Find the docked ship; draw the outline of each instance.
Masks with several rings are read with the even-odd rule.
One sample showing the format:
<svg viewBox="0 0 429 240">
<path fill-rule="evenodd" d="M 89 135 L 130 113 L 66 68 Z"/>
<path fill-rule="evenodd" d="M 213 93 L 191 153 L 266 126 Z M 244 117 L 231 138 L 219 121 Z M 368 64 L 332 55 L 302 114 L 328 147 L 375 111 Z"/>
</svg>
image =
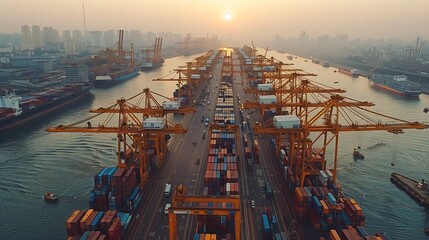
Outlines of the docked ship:
<svg viewBox="0 0 429 240">
<path fill-rule="evenodd" d="M 162 51 L 161 53 L 162 43 L 162 38 L 156 38 L 155 40 L 155 44 L 153 49 L 146 49 L 144 50 L 145 54 L 145 57 L 141 66 L 141 71 L 146 71 L 151 70 L 155 68 L 161 67 L 165 61 L 162 57 Z"/>
<path fill-rule="evenodd" d="M 338 68 L 338 72 L 354 77 L 356 77 L 360 76 L 360 72 L 359 70 L 354 68 L 349 70 L 349 69 L 342 68 Z"/>
<path fill-rule="evenodd" d="M 110 69 L 110 71 L 103 75 L 98 75 L 95 77 L 94 84 L 95 87 L 107 87 L 115 85 L 119 83 L 121 83 L 133 78 L 139 75 L 139 69 L 135 67 L 133 68 L 124 68 Z"/>
<path fill-rule="evenodd" d="M 66 85 L 62 87 L 48 89 L 43 91 L 34 93 L 24 96 L 17 95 L 13 92 L 9 91 L 3 91 L 0 97 L 0 132 L 28 123 L 49 113 L 63 108 L 80 101 L 86 96 L 90 94 L 89 90 L 91 85 L 83 84 L 74 84 L 72 85 Z"/>
<path fill-rule="evenodd" d="M 399 75 L 377 74 L 373 74 L 370 79 L 376 87 L 406 96 L 417 97 L 422 93 L 421 85 L 407 80 L 407 76 L 403 75 Z"/>
<path fill-rule="evenodd" d="M 119 30 L 119 39 L 117 43 L 117 49 L 109 48 L 105 50 L 100 52 L 97 56 L 92 56 L 90 60 L 94 65 L 91 69 L 91 75 L 95 77 L 94 82 L 94 87 L 107 87 L 115 85 L 126 81 L 133 78 L 139 74 L 139 68 L 135 66 L 134 52 L 132 44 L 130 50 L 123 50 L 123 30 Z M 108 62 L 101 65 L 100 62 Z"/>
</svg>

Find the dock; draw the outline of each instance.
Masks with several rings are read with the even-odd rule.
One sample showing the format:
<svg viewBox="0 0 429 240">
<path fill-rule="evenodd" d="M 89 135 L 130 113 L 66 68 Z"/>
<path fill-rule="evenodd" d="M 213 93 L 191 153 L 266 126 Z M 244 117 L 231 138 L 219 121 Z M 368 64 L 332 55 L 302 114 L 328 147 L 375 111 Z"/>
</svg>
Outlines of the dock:
<svg viewBox="0 0 429 240">
<path fill-rule="evenodd" d="M 428 187 L 427 183 L 423 182 L 424 181 L 420 182 L 400 174 L 395 172 L 393 172 L 390 179 L 392 183 L 393 183 L 405 192 L 412 198 L 420 204 L 424 206 L 429 206 L 429 196 Z"/>
</svg>

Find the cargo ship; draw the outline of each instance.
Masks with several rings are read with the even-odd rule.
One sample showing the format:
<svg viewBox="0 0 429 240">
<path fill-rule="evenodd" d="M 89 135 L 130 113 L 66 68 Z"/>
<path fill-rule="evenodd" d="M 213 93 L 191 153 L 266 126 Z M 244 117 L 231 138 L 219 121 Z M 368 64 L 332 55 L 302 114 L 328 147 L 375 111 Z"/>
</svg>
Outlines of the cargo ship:
<svg viewBox="0 0 429 240">
<path fill-rule="evenodd" d="M 342 68 L 338 68 L 338 72 L 354 77 L 356 77 L 360 76 L 360 72 L 359 70 L 354 68 L 349 70 L 349 69 Z"/>
<path fill-rule="evenodd" d="M 95 77 L 94 84 L 95 87 L 109 87 L 126 81 L 135 77 L 139 75 L 139 69 L 134 67 L 135 68 L 118 69 L 114 69 L 110 70 L 107 74 L 103 75 L 98 75 Z"/>
<path fill-rule="evenodd" d="M 0 95 L 0 132 L 7 130 L 26 124 L 30 123 L 34 120 L 52 112 L 81 101 L 85 97 L 91 93 L 89 91 L 92 86 L 85 84 L 73 84 L 61 87 L 48 89 L 43 91 L 24 96 L 17 95 L 13 92 L 5 91 Z"/>
<path fill-rule="evenodd" d="M 370 79 L 376 87 L 393 92 L 399 94 L 412 97 L 418 97 L 422 92 L 422 88 L 419 84 L 409 81 L 408 80 L 407 76 L 403 75 L 399 75 L 377 74 L 373 74 Z"/>
</svg>

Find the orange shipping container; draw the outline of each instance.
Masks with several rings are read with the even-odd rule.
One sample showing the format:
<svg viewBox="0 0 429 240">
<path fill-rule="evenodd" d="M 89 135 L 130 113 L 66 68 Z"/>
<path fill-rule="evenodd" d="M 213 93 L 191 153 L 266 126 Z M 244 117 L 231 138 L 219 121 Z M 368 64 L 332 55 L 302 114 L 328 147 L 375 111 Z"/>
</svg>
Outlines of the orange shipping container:
<svg viewBox="0 0 429 240">
<path fill-rule="evenodd" d="M 75 210 L 72 214 L 68 219 L 66 222 L 66 227 L 67 229 L 71 229 L 71 224 L 73 220 L 77 215 L 80 211 L 81 210 Z"/>
<path fill-rule="evenodd" d="M 336 230 L 332 229 L 331 231 L 330 229 L 330 239 L 333 240 L 341 240 L 340 236 L 339 235 Z"/>
<path fill-rule="evenodd" d="M 92 213 L 93 211 L 93 209 L 88 209 L 88 210 L 85 214 L 80 221 L 80 227 L 81 231 L 84 231 L 85 229 L 85 222 Z"/>
<path fill-rule="evenodd" d="M 295 195 L 297 198 L 299 202 L 303 202 L 303 195 L 301 191 L 301 188 L 297 187 L 296 189 L 295 187 Z"/>
</svg>

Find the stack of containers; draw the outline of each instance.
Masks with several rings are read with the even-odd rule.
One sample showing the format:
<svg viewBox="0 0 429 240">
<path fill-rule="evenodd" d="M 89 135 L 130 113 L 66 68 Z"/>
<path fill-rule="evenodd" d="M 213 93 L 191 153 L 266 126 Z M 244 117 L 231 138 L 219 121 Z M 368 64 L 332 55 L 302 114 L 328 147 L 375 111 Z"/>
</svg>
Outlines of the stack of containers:
<svg viewBox="0 0 429 240">
<path fill-rule="evenodd" d="M 333 174 L 328 170 L 322 170 L 318 172 L 320 177 L 312 179 L 307 177 L 305 184 L 309 186 L 303 187 L 294 187 L 294 196 L 293 207 L 298 217 L 309 218 L 315 230 L 320 230 L 324 234 L 334 240 L 335 234 L 329 231 L 332 229 L 336 229 L 338 235 L 343 239 L 348 239 L 347 236 L 354 236 L 359 235 L 358 232 L 357 227 L 362 227 L 365 222 L 365 218 L 359 205 L 354 199 L 340 197 L 341 187 L 340 185 L 333 182 Z M 338 232 L 338 229 L 342 230 Z"/>
<path fill-rule="evenodd" d="M 222 84 L 220 88 L 219 95 L 218 99 L 217 99 L 214 118 L 214 121 L 219 123 L 222 124 L 235 124 L 234 104 L 234 100 L 232 88 L 230 87 L 226 84 Z"/>
<path fill-rule="evenodd" d="M 90 208 L 86 211 L 82 210 L 77 210 L 67 219 L 66 223 L 67 235 L 71 237 L 82 235 L 82 239 L 88 239 L 89 236 L 93 237 L 96 232 L 100 232 L 99 236 L 104 236 L 109 239 L 119 239 L 127 227 L 131 219 L 131 213 L 136 209 L 141 201 L 140 189 L 138 185 L 136 170 L 138 170 L 133 167 L 127 169 L 111 167 L 113 168 L 102 168 L 94 177 L 94 186 L 90 194 L 89 204 Z"/>
<path fill-rule="evenodd" d="M 238 177 L 239 166 L 237 160 L 237 155 L 235 143 L 235 136 L 234 132 L 219 130 L 212 130 L 209 142 L 209 154 L 207 160 L 207 165 L 204 177 L 204 182 L 203 195 L 230 196 L 239 196 Z M 195 238 L 204 237 L 203 239 L 209 239 L 217 236 L 217 239 L 231 239 L 233 235 L 229 234 L 234 231 L 234 221 L 232 216 L 220 216 L 208 215 L 208 216 L 198 216 L 198 233 L 194 235 Z M 215 115 L 213 119 L 220 125 L 235 123 L 235 118 L 233 104 L 233 96 L 232 87 L 227 84 L 222 83 L 222 85 L 217 102 Z M 199 207 L 209 209 L 214 207 L 221 208 L 232 208 L 232 203 L 199 203 Z"/>
<path fill-rule="evenodd" d="M 96 175 L 94 177 L 95 187 L 91 190 L 89 203 L 90 207 L 97 211 L 117 210 L 118 211 L 132 212 L 134 208 L 138 205 L 140 201 L 139 193 L 140 191 L 135 188 L 139 188 L 137 184 L 136 169 L 132 167 L 128 169 L 114 168 L 104 168 Z M 132 196 L 133 191 L 134 195 Z"/>
</svg>

